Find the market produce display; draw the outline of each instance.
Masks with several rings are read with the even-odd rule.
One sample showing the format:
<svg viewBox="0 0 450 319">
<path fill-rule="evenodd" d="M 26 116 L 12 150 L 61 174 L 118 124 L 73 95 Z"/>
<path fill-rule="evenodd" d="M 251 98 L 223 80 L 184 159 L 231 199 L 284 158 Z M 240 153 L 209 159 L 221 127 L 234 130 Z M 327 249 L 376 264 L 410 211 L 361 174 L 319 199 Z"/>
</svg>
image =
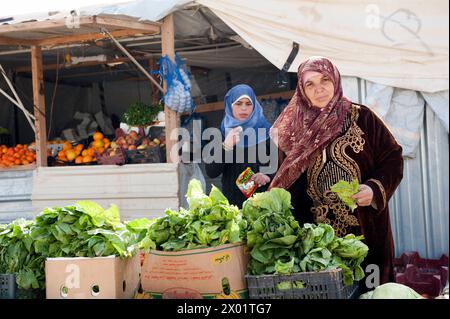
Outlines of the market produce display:
<svg viewBox="0 0 450 319">
<path fill-rule="evenodd" d="M 88 147 L 85 148 L 83 144 L 79 144 L 73 145 L 71 142 L 67 141 L 64 142 L 62 148 L 57 155 L 57 160 L 68 163 L 69 162 L 77 164 L 82 164 L 91 163 L 96 161 L 96 155 L 102 155 L 105 149 L 109 148 L 111 143 L 109 139 L 105 137 L 101 132 L 95 132 L 93 135 L 93 140 Z"/>
<path fill-rule="evenodd" d="M 248 270 L 250 275 L 276 274 L 289 274 L 297 272 L 303 272 L 327 270 L 341 268 L 343 272 L 344 282 L 347 286 L 363 278 L 364 274 L 361 265 L 368 252 L 368 248 L 362 241 L 364 236 L 357 236 L 350 234 L 342 238 L 336 237 L 333 229 L 330 225 L 322 224 L 305 224 L 302 228 L 291 214 L 291 197 L 289 192 L 279 188 L 274 188 L 267 192 L 255 194 L 243 204 L 242 212 L 249 225 L 247 232 L 247 244 L 251 251 L 251 257 Z"/>
<path fill-rule="evenodd" d="M 25 144 L 18 144 L 13 147 L 8 147 L 5 145 L 0 145 L 0 168 L 5 168 L 33 164 L 36 160 L 36 155 L 34 151 Z"/>
<path fill-rule="evenodd" d="M 18 273 L 17 283 L 20 288 L 44 288 L 45 284 L 44 271 L 44 262 L 46 257 L 94 257 L 115 255 L 121 257 L 130 257 L 138 252 L 139 241 L 143 238 L 142 229 L 142 221 L 138 220 L 126 225 L 120 222 L 119 209 L 114 205 L 105 210 L 99 205 L 90 201 L 81 201 L 72 206 L 47 208 L 32 221 L 17 220 L 6 226 L 0 233 L 0 264 L 8 268 L 1 270 L 6 273 Z"/>
<path fill-rule="evenodd" d="M 165 216 L 153 219 L 150 224 L 146 238 L 141 242 L 141 247 L 145 249 L 155 249 L 167 251 L 176 251 L 180 250 L 215 246 L 243 241 L 245 235 L 246 223 L 243 219 L 238 207 L 231 205 L 219 189 L 213 186 L 209 195 L 204 194 L 200 181 L 194 179 L 189 182 L 188 190 L 186 195 L 189 206 L 189 210 L 181 208 L 179 211 L 165 210 Z"/>
<path fill-rule="evenodd" d="M 248 266 L 248 274 L 253 275 L 278 274 L 283 275 L 300 272 L 312 272 L 342 268 L 344 284 L 348 285 L 364 277 L 360 264 L 366 256 L 369 248 L 361 241 L 363 237 L 350 234 L 342 238 L 336 237 L 332 226 L 323 224 L 306 224 L 301 227 L 291 213 L 291 198 L 289 192 L 279 188 L 262 193 L 257 193 L 244 202 L 242 210 L 230 203 L 220 190 L 213 185 L 209 195 L 204 193 L 200 181 L 194 179 L 189 182 L 186 196 L 190 209 L 166 210 L 164 216 L 149 220 L 145 218 L 137 219 L 125 223 L 121 223 L 118 207 L 112 204 L 107 210 L 92 201 L 81 201 L 72 206 L 46 208 L 32 221 L 19 219 L 7 225 L 0 225 L 0 272 L 17 274 L 17 285 L 24 289 L 45 287 L 44 268 L 46 257 L 94 257 L 114 255 L 120 257 L 129 257 L 141 250 L 147 251 L 153 249 L 164 251 L 176 251 L 210 247 L 232 243 L 245 242 L 250 250 L 250 260 Z"/>
</svg>

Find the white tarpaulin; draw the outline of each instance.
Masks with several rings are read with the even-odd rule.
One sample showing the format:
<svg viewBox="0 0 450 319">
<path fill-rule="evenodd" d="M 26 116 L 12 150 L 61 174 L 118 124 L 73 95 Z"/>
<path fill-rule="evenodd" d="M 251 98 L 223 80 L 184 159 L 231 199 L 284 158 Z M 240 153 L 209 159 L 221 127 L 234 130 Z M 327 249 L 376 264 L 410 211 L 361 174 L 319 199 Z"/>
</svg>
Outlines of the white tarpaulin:
<svg viewBox="0 0 450 319">
<path fill-rule="evenodd" d="M 427 92 L 435 92 L 449 89 L 448 63 L 449 35 L 448 1 L 444 0 L 417 1 L 405 1 L 371 0 L 361 1 L 346 0 L 338 1 L 258 0 L 197 0 L 196 2 L 205 5 L 261 54 L 278 68 L 282 68 L 290 53 L 294 41 L 300 44 L 300 51 L 288 71 L 296 72 L 299 64 L 309 56 L 318 55 L 326 56 L 336 63 L 343 75 L 358 77 L 389 86 Z"/>
</svg>

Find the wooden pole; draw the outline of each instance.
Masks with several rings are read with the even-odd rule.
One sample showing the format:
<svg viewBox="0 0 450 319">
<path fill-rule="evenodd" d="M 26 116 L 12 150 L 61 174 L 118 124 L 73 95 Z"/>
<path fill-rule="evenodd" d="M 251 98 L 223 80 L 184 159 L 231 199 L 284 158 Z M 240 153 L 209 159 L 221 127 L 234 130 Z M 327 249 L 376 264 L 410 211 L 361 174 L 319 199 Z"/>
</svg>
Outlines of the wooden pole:
<svg viewBox="0 0 450 319">
<path fill-rule="evenodd" d="M 42 51 L 40 46 L 32 46 L 31 51 L 32 78 L 34 111 L 35 117 L 35 125 L 36 131 L 35 135 L 36 139 L 37 167 L 43 167 L 47 166 L 47 141 L 46 130 L 45 107 L 45 94 L 43 74 L 42 55 Z"/>
<path fill-rule="evenodd" d="M 179 155 L 178 150 L 172 150 L 174 146 L 178 141 L 178 129 L 180 126 L 180 119 L 178 113 L 173 111 L 166 106 L 164 107 L 165 117 L 166 139 L 166 155 L 168 163 L 179 163 Z M 173 61 L 175 60 L 174 39 L 174 28 L 173 15 L 171 14 L 164 18 L 161 28 L 162 52 L 162 56 L 166 55 Z M 163 87 L 165 92 L 167 89 L 167 84 L 165 80 Z M 176 137 L 176 139 L 171 139 L 170 136 Z"/>
</svg>

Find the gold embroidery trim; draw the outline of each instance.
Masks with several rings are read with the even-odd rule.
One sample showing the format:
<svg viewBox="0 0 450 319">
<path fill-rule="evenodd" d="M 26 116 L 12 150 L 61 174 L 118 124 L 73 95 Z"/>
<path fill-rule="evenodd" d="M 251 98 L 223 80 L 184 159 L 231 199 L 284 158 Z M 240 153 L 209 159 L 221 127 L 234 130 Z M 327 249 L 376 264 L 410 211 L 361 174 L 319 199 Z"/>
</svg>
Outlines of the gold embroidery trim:
<svg viewBox="0 0 450 319">
<path fill-rule="evenodd" d="M 385 190 L 382 184 L 379 180 L 372 178 L 367 181 L 371 181 L 375 183 L 379 188 L 382 195 L 383 201 L 383 207 L 385 207 L 386 203 L 386 195 Z"/>
<path fill-rule="evenodd" d="M 316 223 L 325 223 L 331 225 L 335 231 L 335 233 L 338 237 L 342 237 L 346 235 L 349 227 L 356 226 L 360 225 L 358 220 L 356 216 L 352 214 L 348 206 L 343 203 L 337 196 L 336 194 L 330 191 L 324 192 L 324 204 L 313 208 L 311 210 L 315 217 Z M 335 218 L 330 218 L 333 214 Z"/>
<path fill-rule="evenodd" d="M 356 124 L 359 114 L 359 106 L 352 105 L 350 121 L 346 120 L 344 124 L 345 133 L 334 141 L 326 150 L 330 153 L 331 161 L 323 161 L 325 157 L 322 152 L 317 152 L 314 158 L 313 163 L 307 171 L 308 186 L 307 193 L 313 201 L 314 206 L 311 210 L 315 217 L 315 222 L 330 224 L 335 230 L 337 236 L 343 236 L 347 233 L 348 227 L 355 226 L 359 226 L 359 222 L 357 218 L 343 202 L 332 192 L 328 190 L 322 193 L 319 188 L 319 178 L 322 171 L 327 163 L 340 169 L 347 175 L 361 180 L 361 175 L 360 170 L 356 162 L 345 153 L 346 148 L 350 146 L 355 153 L 362 152 L 365 142 L 362 136 L 364 133 Z M 338 177 L 335 173 L 332 177 Z"/>
<path fill-rule="evenodd" d="M 350 119 L 351 119 L 349 128 L 343 136 L 339 137 L 331 144 L 329 152 L 332 158 L 332 162 L 345 172 L 347 174 L 353 178 L 357 178 L 361 181 L 361 175 L 360 170 L 356 162 L 346 154 L 345 150 L 347 146 L 351 146 L 354 152 L 358 153 L 363 150 L 365 141 L 362 137 L 363 131 L 355 124 L 359 116 L 359 107 L 355 105 L 352 105 Z M 309 186 L 307 189 L 307 193 L 313 200 L 315 206 L 319 205 L 323 196 L 320 191 L 318 185 L 319 176 L 326 163 L 323 162 L 323 156 L 321 152 L 318 151 L 312 165 L 307 169 L 307 177 Z"/>
</svg>

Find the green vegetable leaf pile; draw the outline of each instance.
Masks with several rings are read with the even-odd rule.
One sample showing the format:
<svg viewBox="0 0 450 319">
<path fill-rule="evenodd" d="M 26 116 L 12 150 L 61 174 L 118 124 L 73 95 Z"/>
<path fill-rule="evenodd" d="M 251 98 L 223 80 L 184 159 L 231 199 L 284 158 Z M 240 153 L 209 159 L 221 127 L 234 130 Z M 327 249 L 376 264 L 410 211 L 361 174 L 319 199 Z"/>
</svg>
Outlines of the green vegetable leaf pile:
<svg viewBox="0 0 450 319">
<path fill-rule="evenodd" d="M 246 227 L 246 221 L 242 219 L 242 216 L 237 206 L 230 205 L 226 197 L 222 194 L 218 188 L 213 185 L 209 195 L 204 194 L 200 181 L 193 179 L 189 184 L 186 196 L 189 206 L 189 210 L 181 208 L 178 212 L 169 209 L 165 211 L 165 216 L 157 218 L 152 220 L 146 236 L 140 245 L 144 250 L 153 249 L 168 251 L 175 251 L 216 246 L 228 243 L 234 243 L 242 241 Z"/>
<path fill-rule="evenodd" d="M 90 201 L 81 201 L 72 206 L 46 208 L 32 222 L 21 219 L 14 221 L 5 227 L 0 228 L 0 272 L 17 274 L 17 283 L 19 288 L 45 288 L 44 263 L 46 257 L 94 257 L 114 255 L 121 257 L 128 257 L 134 255 L 138 251 L 141 239 L 145 237 L 148 221 L 136 220 L 126 225 L 121 223 L 118 208 L 114 205 L 105 210 L 99 205 Z"/>
<path fill-rule="evenodd" d="M 248 223 L 247 236 L 247 245 L 251 250 L 251 257 L 248 267 L 248 273 L 252 275 L 269 274 L 287 274 L 299 271 L 299 261 L 296 251 L 296 244 L 300 230 L 299 224 L 292 215 L 291 210 L 291 198 L 290 193 L 280 188 L 274 188 L 267 192 L 256 193 L 243 204 L 242 214 Z"/>
<path fill-rule="evenodd" d="M 30 230 L 34 222 L 20 218 L 7 225 L 0 225 L 0 273 L 11 273 L 16 274 L 16 280 L 19 287 L 24 289 L 35 288 L 39 288 L 45 280 L 43 270 L 45 258 L 35 251 L 32 240 L 30 236 Z"/>
<path fill-rule="evenodd" d="M 275 274 L 290 274 L 296 272 L 312 272 L 342 268 L 344 284 L 348 285 L 363 278 L 364 274 L 361 264 L 367 255 L 368 247 L 362 241 L 365 237 L 349 234 L 342 238 L 337 237 L 332 226 L 325 224 L 305 224 L 301 228 L 292 215 L 290 194 L 282 189 L 274 188 L 267 192 L 255 194 L 244 203 L 242 211 L 244 217 L 248 222 L 247 237 L 247 245 L 250 249 L 251 258 L 248 265 L 248 273 L 252 275 Z"/>
<path fill-rule="evenodd" d="M 359 184 L 357 179 L 355 179 L 350 183 L 346 181 L 342 180 L 341 180 L 335 184 L 331 187 L 331 191 L 337 194 L 338 196 L 352 211 L 357 208 L 356 200 L 350 197 L 359 192 Z"/>
<path fill-rule="evenodd" d="M 141 102 L 137 102 L 130 105 L 126 112 L 122 116 L 122 121 L 130 126 L 145 127 L 152 124 L 156 119 L 159 112 L 163 110 L 163 106 L 161 104 L 153 105 L 147 105 Z"/>
</svg>

